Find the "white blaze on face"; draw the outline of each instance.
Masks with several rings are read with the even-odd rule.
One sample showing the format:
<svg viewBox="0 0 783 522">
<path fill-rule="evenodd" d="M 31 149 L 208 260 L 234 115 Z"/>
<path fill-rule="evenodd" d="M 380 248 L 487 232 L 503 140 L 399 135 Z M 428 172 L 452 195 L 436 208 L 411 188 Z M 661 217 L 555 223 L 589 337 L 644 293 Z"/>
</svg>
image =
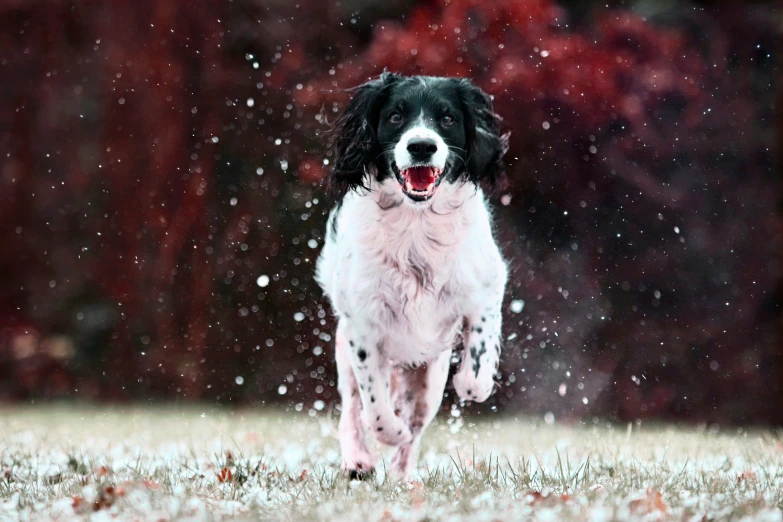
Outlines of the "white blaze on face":
<svg viewBox="0 0 783 522">
<path fill-rule="evenodd" d="M 408 130 L 401 136 L 394 149 L 394 158 L 397 168 L 401 171 L 413 166 L 423 164 L 420 162 L 415 162 L 408 150 L 408 146 L 411 141 L 419 139 L 429 139 L 434 141 L 437 146 L 437 150 L 431 157 L 426 164 L 435 168 L 441 171 L 445 169 L 446 162 L 448 155 L 448 147 L 444 141 L 438 133 L 424 126 L 420 121 L 417 125 Z"/>
</svg>

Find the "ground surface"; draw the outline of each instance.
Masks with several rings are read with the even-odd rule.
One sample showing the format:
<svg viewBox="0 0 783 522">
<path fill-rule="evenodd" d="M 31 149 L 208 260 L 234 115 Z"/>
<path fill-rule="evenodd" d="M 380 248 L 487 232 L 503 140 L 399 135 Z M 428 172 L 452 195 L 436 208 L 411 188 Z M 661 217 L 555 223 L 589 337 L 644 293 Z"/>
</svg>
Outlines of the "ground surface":
<svg viewBox="0 0 783 522">
<path fill-rule="evenodd" d="M 162 408 L 95 409 L 51 406 L 43 408 L 0 408 L 0 520 L 111 520 L 211 520 L 229 518 L 308 521 L 501 520 L 583 521 L 626 520 L 746 520 L 783 521 L 783 447 L 779 432 L 687 430 L 659 427 L 577 426 L 547 425 L 534 419 L 492 418 L 443 418 L 426 433 L 417 481 L 398 485 L 385 480 L 382 469 L 371 482 L 345 481 L 339 469 L 338 448 L 330 427 L 337 422 L 326 414 L 288 413 Z"/>
</svg>

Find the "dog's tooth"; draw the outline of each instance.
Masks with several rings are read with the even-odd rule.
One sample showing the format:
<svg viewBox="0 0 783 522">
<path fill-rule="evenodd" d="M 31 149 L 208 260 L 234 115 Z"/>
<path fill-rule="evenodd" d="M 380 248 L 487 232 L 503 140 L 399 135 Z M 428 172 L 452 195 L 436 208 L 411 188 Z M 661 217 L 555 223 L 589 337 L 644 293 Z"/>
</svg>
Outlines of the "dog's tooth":
<svg viewBox="0 0 783 522">
<path fill-rule="evenodd" d="M 410 181 L 406 181 L 406 188 L 408 191 L 412 191 L 413 190 L 412 183 L 411 185 Z"/>
<path fill-rule="evenodd" d="M 426 191 L 428 192 L 434 189 L 434 183 L 430 183 L 427 187 Z"/>
</svg>

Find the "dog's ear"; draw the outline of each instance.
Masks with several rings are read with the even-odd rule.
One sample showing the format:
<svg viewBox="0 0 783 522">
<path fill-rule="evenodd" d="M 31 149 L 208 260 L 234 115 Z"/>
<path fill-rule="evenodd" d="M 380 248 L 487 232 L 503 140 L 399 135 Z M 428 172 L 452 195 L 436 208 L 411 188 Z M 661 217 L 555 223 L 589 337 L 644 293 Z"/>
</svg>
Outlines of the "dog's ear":
<svg viewBox="0 0 783 522">
<path fill-rule="evenodd" d="M 327 184 L 328 191 L 337 198 L 344 196 L 348 191 L 367 186 L 367 177 L 373 167 L 377 167 L 375 162 L 381 152 L 376 133 L 381 102 L 389 87 L 401 79 L 401 75 L 385 72 L 377 79 L 369 81 L 347 91 L 355 93 L 345 110 L 335 123 L 335 135 L 332 144 L 335 162 Z"/>
<path fill-rule="evenodd" d="M 465 120 L 467 141 L 466 175 L 469 180 L 475 183 L 484 183 L 492 192 L 502 190 L 506 185 L 506 176 L 503 158 L 508 149 L 509 133 L 501 134 L 501 124 L 502 120 L 493 110 L 491 97 L 467 79 L 462 79 L 459 84 L 461 99 L 466 116 Z"/>
</svg>

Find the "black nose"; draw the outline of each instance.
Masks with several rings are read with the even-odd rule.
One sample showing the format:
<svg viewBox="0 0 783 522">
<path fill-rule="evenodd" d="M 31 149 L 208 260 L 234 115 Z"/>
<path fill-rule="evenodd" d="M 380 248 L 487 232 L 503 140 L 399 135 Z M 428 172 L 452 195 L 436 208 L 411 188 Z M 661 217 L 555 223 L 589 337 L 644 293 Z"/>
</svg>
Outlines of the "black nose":
<svg viewBox="0 0 783 522">
<path fill-rule="evenodd" d="M 418 160 L 428 160 L 437 150 L 437 145 L 434 140 L 426 138 L 416 138 L 418 139 L 413 139 L 408 143 L 407 148 L 413 159 Z"/>
</svg>

